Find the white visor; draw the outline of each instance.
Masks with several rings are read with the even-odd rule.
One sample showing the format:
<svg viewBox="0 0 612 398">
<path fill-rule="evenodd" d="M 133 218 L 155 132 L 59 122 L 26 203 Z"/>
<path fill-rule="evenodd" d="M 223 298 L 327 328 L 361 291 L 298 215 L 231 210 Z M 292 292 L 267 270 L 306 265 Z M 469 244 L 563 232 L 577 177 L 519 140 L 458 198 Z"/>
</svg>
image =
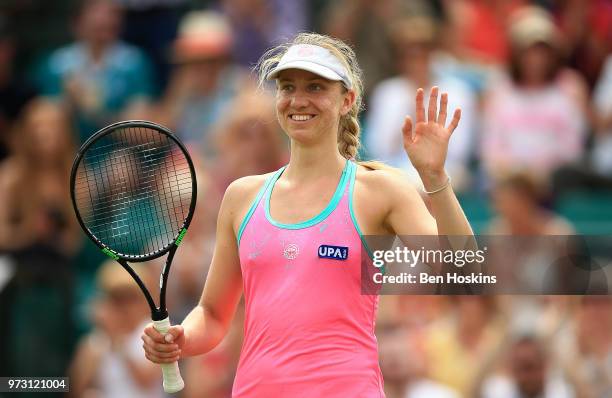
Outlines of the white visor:
<svg viewBox="0 0 612 398">
<path fill-rule="evenodd" d="M 318 75 L 326 79 L 336 81 L 340 81 L 344 84 L 346 88 L 350 89 L 352 85 L 345 68 L 341 61 L 328 50 L 319 46 L 307 44 L 298 44 L 290 47 L 282 57 L 277 66 L 271 71 L 267 77 L 269 79 L 274 79 L 278 77 L 279 72 L 289 69 L 296 69 L 305 70 Z"/>
</svg>

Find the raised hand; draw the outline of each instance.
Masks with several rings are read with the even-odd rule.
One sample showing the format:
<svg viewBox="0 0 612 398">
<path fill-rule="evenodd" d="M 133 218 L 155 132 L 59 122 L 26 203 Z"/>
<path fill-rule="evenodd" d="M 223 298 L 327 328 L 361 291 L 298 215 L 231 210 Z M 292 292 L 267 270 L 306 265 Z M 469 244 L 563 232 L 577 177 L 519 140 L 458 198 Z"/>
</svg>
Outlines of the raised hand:
<svg viewBox="0 0 612 398">
<path fill-rule="evenodd" d="M 425 119 L 424 94 L 423 88 L 418 88 L 416 96 L 416 123 L 413 130 L 413 122 L 410 116 L 406 117 L 402 130 L 404 147 L 412 164 L 419 173 L 425 186 L 430 185 L 435 186 L 444 183 L 445 175 L 444 168 L 450 137 L 457 126 L 461 116 L 461 109 L 456 109 L 453 114 L 453 118 L 446 127 L 448 96 L 446 92 L 441 95 L 440 108 L 438 113 L 438 87 L 433 86 L 430 93 L 427 115 Z"/>
</svg>

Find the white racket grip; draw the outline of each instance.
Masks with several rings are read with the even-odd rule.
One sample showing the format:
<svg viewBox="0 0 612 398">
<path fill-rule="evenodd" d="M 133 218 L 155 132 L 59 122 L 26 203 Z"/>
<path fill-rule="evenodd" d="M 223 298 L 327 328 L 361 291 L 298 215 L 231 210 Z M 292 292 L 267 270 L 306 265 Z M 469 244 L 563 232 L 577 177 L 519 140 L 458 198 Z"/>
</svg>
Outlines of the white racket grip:
<svg viewBox="0 0 612 398">
<path fill-rule="evenodd" d="M 178 362 L 173 362 L 175 363 L 161 364 L 163 379 L 163 383 L 164 391 L 168 393 L 174 393 L 180 391 L 184 388 L 184 382 L 179 371 Z M 155 329 L 163 335 L 167 334 L 171 324 L 168 316 L 164 319 L 159 321 L 153 321 Z"/>
</svg>

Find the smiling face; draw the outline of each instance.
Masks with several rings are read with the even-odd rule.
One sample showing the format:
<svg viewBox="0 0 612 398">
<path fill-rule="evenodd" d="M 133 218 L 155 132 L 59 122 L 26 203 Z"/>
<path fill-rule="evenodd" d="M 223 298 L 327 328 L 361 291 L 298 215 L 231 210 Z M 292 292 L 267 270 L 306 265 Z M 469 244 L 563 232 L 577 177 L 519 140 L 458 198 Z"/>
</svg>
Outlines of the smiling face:
<svg viewBox="0 0 612 398">
<path fill-rule="evenodd" d="M 335 139 L 339 127 L 340 117 L 347 114 L 355 100 L 355 95 L 353 91 L 345 89 L 340 82 L 328 80 L 310 72 L 296 69 L 288 69 L 280 73 L 277 82 L 276 112 L 280 125 L 290 138 L 304 144 L 311 144 L 319 141 L 321 136 L 328 136 L 332 131 Z"/>
</svg>

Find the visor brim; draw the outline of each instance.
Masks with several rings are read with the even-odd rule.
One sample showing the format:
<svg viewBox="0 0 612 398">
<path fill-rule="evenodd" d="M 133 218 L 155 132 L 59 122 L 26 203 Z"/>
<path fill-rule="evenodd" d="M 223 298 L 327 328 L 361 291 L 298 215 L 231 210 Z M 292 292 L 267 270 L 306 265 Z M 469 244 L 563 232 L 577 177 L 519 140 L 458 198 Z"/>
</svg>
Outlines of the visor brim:
<svg viewBox="0 0 612 398">
<path fill-rule="evenodd" d="M 292 69 L 298 69 L 307 71 L 315 74 L 324 78 L 328 80 L 337 81 L 342 81 L 346 84 L 341 76 L 330 68 L 321 65 L 316 63 L 305 61 L 299 61 L 295 60 L 278 66 L 268 75 L 267 79 L 269 80 L 278 78 L 279 73 L 285 70 Z"/>
</svg>

